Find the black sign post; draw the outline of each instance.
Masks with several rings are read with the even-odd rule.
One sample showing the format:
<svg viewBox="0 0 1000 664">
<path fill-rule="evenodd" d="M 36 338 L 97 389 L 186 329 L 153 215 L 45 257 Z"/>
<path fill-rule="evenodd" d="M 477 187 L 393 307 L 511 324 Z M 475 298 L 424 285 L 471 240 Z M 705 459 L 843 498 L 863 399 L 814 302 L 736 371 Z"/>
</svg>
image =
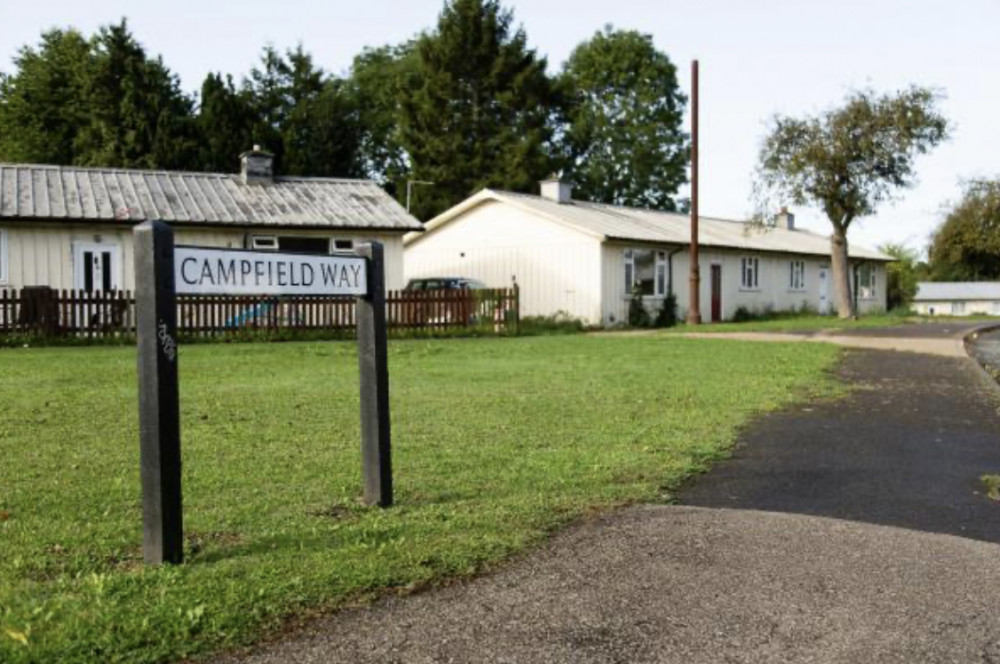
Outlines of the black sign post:
<svg viewBox="0 0 1000 664">
<path fill-rule="evenodd" d="M 177 324 L 176 293 L 205 293 L 260 294 L 264 288 L 270 294 L 295 293 L 355 295 L 359 362 L 363 496 L 366 504 L 387 507 L 393 504 L 385 294 L 384 248 L 379 242 L 359 246 L 354 254 L 302 255 L 179 246 L 176 264 L 172 229 L 162 222 L 148 221 L 134 229 L 138 355 L 140 450 L 143 509 L 143 548 L 145 564 L 182 563 L 183 555 L 180 436 L 176 330 Z"/>
<path fill-rule="evenodd" d="M 356 315 L 360 386 L 361 441 L 364 500 L 367 505 L 391 506 L 393 502 L 387 349 L 384 264 L 384 249 L 381 243 L 375 242 L 357 247 L 357 253 L 367 259 L 367 294 L 356 299 Z"/>
<path fill-rule="evenodd" d="M 179 563 L 183 561 L 183 541 L 179 409 L 173 231 L 165 223 L 150 221 L 137 226 L 134 232 L 134 263 L 136 278 L 136 320 L 138 357 L 140 456 L 143 511 L 143 556 L 146 564 Z"/>
</svg>

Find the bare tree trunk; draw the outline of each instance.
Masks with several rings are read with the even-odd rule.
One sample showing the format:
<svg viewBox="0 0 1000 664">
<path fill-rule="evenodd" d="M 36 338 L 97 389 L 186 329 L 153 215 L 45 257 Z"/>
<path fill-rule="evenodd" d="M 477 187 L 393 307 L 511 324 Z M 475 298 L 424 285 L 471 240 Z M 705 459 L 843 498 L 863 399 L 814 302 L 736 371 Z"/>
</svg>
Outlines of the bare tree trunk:
<svg viewBox="0 0 1000 664">
<path fill-rule="evenodd" d="M 831 239 L 831 256 L 832 274 L 835 290 L 838 314 L 841 319 L 851 318 L 855 316 L 854 302 L 851 291 L 851 284 L 848 254 L 848 243 L 845 228 L 836 224 Z"/>
</svg>

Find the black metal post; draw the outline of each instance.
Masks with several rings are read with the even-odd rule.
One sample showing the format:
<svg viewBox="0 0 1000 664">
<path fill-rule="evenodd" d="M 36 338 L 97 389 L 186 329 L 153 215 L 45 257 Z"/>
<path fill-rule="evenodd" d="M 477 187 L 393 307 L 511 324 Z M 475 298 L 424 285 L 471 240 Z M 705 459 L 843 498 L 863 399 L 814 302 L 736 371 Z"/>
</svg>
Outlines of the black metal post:
<svg viewBox="0 0 1000 664">
<path fill-rule="evenodd" d="M 360 376 L 360 395 L 362 468 L 365 504 L 389 507 L 393 502 L 389 400 L 385 292 L 384 249 L 381 243 L 374 242 L 357 247 L 357 253 L 366 259 L 367 295 L 356 299 L 357 340 Z"/>
<path fill-rule="evenodd" d="M 136 319 L 138 362 L 140 452 L 143 510 L 143 555 L 146 564 L 179 563 L 183 562 L 183 541 L 178 377 L 177 360 L 173 230 L 162 222 L 148 221 L 134 229 L 134 261 L 136 280 Z"/>
</svg>

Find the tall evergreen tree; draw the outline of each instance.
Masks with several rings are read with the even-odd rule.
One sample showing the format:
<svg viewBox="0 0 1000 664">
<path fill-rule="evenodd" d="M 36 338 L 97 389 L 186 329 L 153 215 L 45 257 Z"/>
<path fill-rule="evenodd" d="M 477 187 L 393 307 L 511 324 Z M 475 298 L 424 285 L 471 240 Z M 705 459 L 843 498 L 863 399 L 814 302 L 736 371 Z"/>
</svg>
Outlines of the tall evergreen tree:
<svg viewBox="0 0 1000 664">
<path fill-rule="evenodd" d="M 413 178 L 435 182 L 435 186 L 422 188 L 414 201 L 413 210 L 420 218 L 429 218 L 484 186 L 530 191 L 548 173 L 552 163 L 545 146 L 552 136 L 552 116 L 555 98 L 552 84 L 545 72 L 546 60 L 527 47 L 525 31 L 513 28 L 513 15 L 495 0 L 453 0 L 444 7 L 434 32 L 420 36 L 416 43 L 417 59 L 402 96 L 401 139 L 410 157 Z"/>
<path fill-rule="evenodd" d="M 223 78 L 222 74 L 209 73 L 202 86 L 197 121 L 200 144 L 198 163 L 199 170 L 218 172 L 235 172 L 239 168 L 238 155 L 252 147 L 255 118 L 251 101 L 247 93 L 236 88 L 230 75 Z"/>
<path fill-rule="evenodd" d="M 87 82 L 86 97 L 90 122 L 82 128 L 75 142 L 75 162 L 85 165 L 149 168 L 194 168 L 197 163 L 197 144 L 193 112 L 193 101 L 181 91 L 177 77 L 168 70 L 160 58 L 149 58 L 142 47 L 129 32 L 126 21 L 102 29 L 92 42 L 93 70 Z"/>
<path fill-rule="evenodd" d="M 85 124 L 87 116 L 85 92 L 92 65 L 90 46 L 80 32 L 69 30 L 52 30 L 43 34 L 38 49 L 24 46 L 14 60 L 16 71 L 9 75 L 0 74 L 0 160 L 14 162 L 50 163 L 67 165 L 75 161 L 74 145 L 81 126 Z"/>
<path fill-rule="evenodd" d="M 402 142 L 400 122 L 401 97 L 407 93 L 407 86 L 415 66 L 416 58 L 413 42 L 397 45 L 365 50 L 355 57 L 351 71 L 350 84 L 357 108 L 361 142 L 359 147 L 361 166 L 364 176 L 379 182 L 393 195 L 409 171 L 409 159 Z"/>
<path fill-rule="evenodd" d="M 675 67 L 666 54 L 655 49 L 651 36 L 634 31 L 616 31 L 609 26 L 576 48 L 567 62 L 560 80 L 567 104 L 567 126 L 563 136 L 564 152 L 568 158 L 567 171 L 576 183 L 580 197 L 597 202 L 667 210 L 677 210 L 676 194 L 679 187 L 686 182 L 689 153 L 688 137 L 682 129 L 683 113 L 686 100 L 678 85 Z"/>
<path fill-rule="evenodd" d="M 253 70 L 244 88 L 251 94 L 257 122 L 253 132 L 255 142 L 275 153 L 278 172 L 290 175 L 332 176 L 355 176 L 361 173 L 359 153 L 360 134 L 355 104 L 348 88 L 339 80 L 328 75 L 314 64 L 312 57 L 300 46 L 283 56 L 271 47 L 265 48 L 260 67 Z"/>
</svg>

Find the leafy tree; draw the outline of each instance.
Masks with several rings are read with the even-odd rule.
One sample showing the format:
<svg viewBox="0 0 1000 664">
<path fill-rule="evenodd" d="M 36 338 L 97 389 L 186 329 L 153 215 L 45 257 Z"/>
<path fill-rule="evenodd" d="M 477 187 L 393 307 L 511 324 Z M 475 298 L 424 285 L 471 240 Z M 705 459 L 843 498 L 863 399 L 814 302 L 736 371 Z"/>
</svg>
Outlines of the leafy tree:
<svg viewBox="0 0 1000 664">
<path fill-rule="evenodd" d="M 198 163 L 199 169 L 214 172 L 235 172 L 239 167 L 237 156 L 252 147 L 255 118 L 252 101 L 246 91 L 237 89 L 231 77 L 216 73 L 209 73 L 202 86 L 197 121 L 200 144 Z"/>
<path fill-rule="evenodd" d="M 350 83 L 358 110 L 361 136 L 359 154 L 363 176 L 379 181 L 392 195 L 397 191 L 398 183 L 405 178 L 409 170 L 409 159 L 402 142 L 400 123 L 401 97 L 407 93 L 407 85 L 415 68 L 416 58 L 413 42 L 409 42 L 399 46 L 386 46 L 375 49 L 366 49 L 353 60 Z"/>
<path fill-rule="evenodd" d="M 312 57 L 300 46 L 283 56 L 271 47 L 265 48 L 260 67 L 254 69 L 244 87 L 251 98 L 257 120 L 253 132 L 254 142 L 275 153 L 277 170 L 288 175 L 334 176 L 356 176 L 361 172 L 359 153 L 360 133 L 356 105 L 348 87 L 340 80 L 329 76 L 314 64 Z"/>
<path fill-rule="evenodd" d="M 89 122 L 81 128 L 74 145 L 74 160 L 77 164 L 123 167 L 156 168 L 193 168 L 197 162 L 197 143 L 192 100 L 181 92 L 177 77 L 168 70 L 160 58 L 151 59 L 129 31 L 126 20 L 118 24 L 102 28 L 92 42 L 93 69 L 87 80 L 85 94 Z"/>
<path fill-rule="evenodd" d="M 75 161 L 74 147 L 80 128 L 86 121 L 85 89 L 92 64 L 89 44 L 79 32 L 71 30 L 52 30 L 43 34 L 38 49 L 24 46 L 14 60 L 16 71 L 10 75 L 0 74 L 0 160 L 68 165 Z"/>
<path fill-rule="evenodd" d="M 900 244 L 889 243 L 881 246 L 880 251 L 892 257 L 895 261 L 887 265 L 887 308 L 891 310 L 907 306 L 911 303 L 917 291 L 917 284 L 919 280 L 917 252 Z"/>
<path fill-rule="evenodd" d="M 569 159 L 568 170 L 582 198 L 605 203 L 669 210 L 678 209 L 674 199 L 679 187 L 686 182 L 689 153 L 688 137 L 681 129 L 686 98 L 678 86 L 675 67 L 666 54 L 656 50 L 651 36 L 634 31 L 617 31 L 609 26 L 575 48 L 566 65 L 559 82 L 567 100 L 567 126 L 563 140 Z"/>
<path fill-rule="evenodd" d="M 961 201 L 948 215 L 943 223 L 933 235 L 929 251 L 929 262 L 932 279 L 942 281 L 975 281 L 1000 279 L 1000 180 L 975 181 L 967 185 Z"/>
<path fill-rule="evenodd" d="M 534 190 L 537 181 L 550 172 L 552 162 L 545 146 L 551 137 L 555 92 L 546 72 L 546 60 L 527 47 L 525 31 L 513 28 L 513 15 L 495 0 L 453 0 L 445 5 L 435 30 L 417 38 L 415 65 L 402 97 L 401 141 L 410 157 L 413 178 L 436 182 L 435 186 L 422 188 L 412 207 L 417 217 L 428 218 L 461 200 L 477 189 L 486 186 L 522 191 Z"/>
<path fill-rule="evenodd" d="M 756 186 L 764 204 L 767 193 L 777 193 L 800 205 L 815 204 L 823 210 L 832 225 L 831 261 L 840 317 L 852 317 L 855 313 L 849 278 L 847 232 L 854 219 L 875 213 L 878 205 L 912 183 L 915 157 L 928 151 L 947 137 L 947 122 L 936 108 L 937 95 L 930 90 L 915 86 L 892 95 L 877 95 L 870 90 L 852 93 L 843 105 L 819 116 L 800 119 L 785 117 L 775 117 L 760 153 Z"/>
</svg>

